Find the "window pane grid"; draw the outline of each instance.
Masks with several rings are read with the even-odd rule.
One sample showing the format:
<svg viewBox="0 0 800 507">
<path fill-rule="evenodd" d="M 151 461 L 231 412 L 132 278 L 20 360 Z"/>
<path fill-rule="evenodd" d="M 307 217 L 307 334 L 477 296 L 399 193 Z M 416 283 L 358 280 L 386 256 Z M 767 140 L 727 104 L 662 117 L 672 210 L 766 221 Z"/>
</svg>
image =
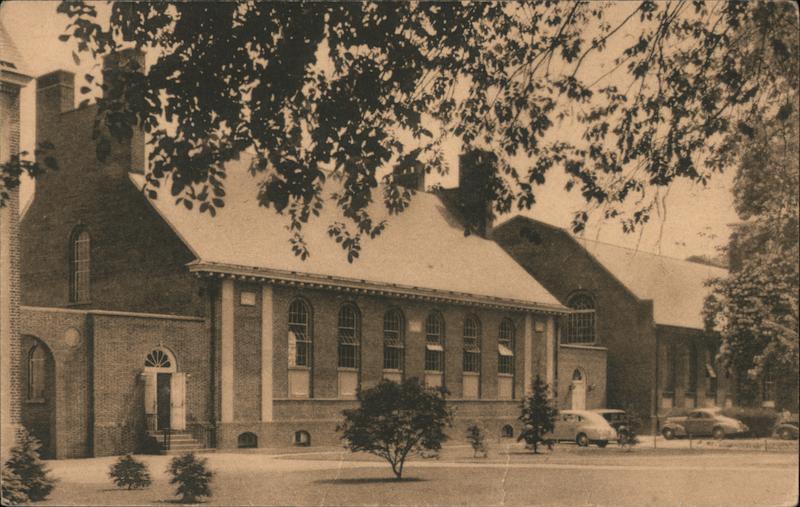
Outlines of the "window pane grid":
<svg viewBox="0 0 800 507">
<path fill-rule="evenodd" d="M 357 317 L 355 309 L 349 305 L 345 305 L 339 310 L 338 327 L 338 366 L 341 368 L 350 368 L 357 369 L 360 365 L 359 341 Z"/>
<path fill-rule="evenodd" d="M 439 315 L 434 313 L 429 315 L 426 320 L 426 344 L 443 346 L 442 323 Z M 431 347 L 426 347 L 425 356 L 425 370 L 431 372 L 442 372 L 444 364 L 444 350 L 431 350 Z"/>
<path fill-rule="evenodd" d="M 390 370 L 402 370 L 403 362 L 403 351 L 404 343 L 402 317 L 399 311 L 395 310 L 389 310 L 384 317 L 384 355 L 383 368 Z"/>
<path fill-rule="evenodd" d="M 464 350 L 462 367 L 464 372 L 480 373 L 480 325 L 477 319 L 473 317 L 469 317 L 464 320 L 463 339 L 463 344 Z"/>
<path fill-rule="evenodd" d="M 506 319 L 501 322 L 498 343 L 501 347 L 504 347 L 513 353 L 514 349 L 514 328 L 512 323 L 510 320 Z M 498 373 L 505 374 L 513 374 L 514 368 L 513 370 L 514 359 L 513 355 L 509 356 L 498 353 Z"/>
<path fill-rule="evenodd" d="M 71 287 L 70 297 L 72 302 L 85 302 L 89 300 L 90 251 L 90 237 L 87 231 L 82 231 L 75 236 L 72 246 L 72 264 L 71 268 L 72 272 L 70 277 Z"/>
<path fill-rule="evenodd" d="M 431 350 L 426 350 L 425 355 L 425 370 L 431 372 L 443 372 L 443 351 Z"/>
<path fill-rule="evenodd" d="M 465 350 L 463 358 L 463 371 L 467 372 L 480 373 L 480 353 L 476 352 L 470 352 Z"/>
<path fill-rule="evenodd" d="M 289 332 L 290 340 L 294 341 L 295 348 L 294 361 L 293 366 L 309 367 L 311 363 L 311 338 L 308 332 L 309 324 L 309 313 L 307 307 L 304 302 L 298 300 L 293 302 L 290 306 L 289 311 Z"/>
<path fill-rule="evenodd" d="M 595 343 L 595 305 L 593 300 L 590 296 L 583 294 L 579 294 L 570 299 L 568 306 L 575 311 L 569 315 L 567 331 L 565 339 L 566 343 Z"/>
</svg>

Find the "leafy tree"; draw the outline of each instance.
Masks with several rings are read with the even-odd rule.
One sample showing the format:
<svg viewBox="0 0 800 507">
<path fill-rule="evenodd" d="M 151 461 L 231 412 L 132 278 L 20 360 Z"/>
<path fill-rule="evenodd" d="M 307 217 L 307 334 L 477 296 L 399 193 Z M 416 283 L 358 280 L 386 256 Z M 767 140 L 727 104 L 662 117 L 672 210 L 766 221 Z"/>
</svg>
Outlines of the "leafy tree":
<svg viewBox="0 0 800 507">
<path fill-rule="evenodd" d="M 568 189 L 578 187 L 588 207 L 575 215 L 574 229 L 582 229 L 592 206 L 630 230 L 648 221 L 660 189 L 681 178 L 701 183 L 730 164 L 731 147 L 754 131 L 754 119 L 773 115 L 776 105 L 787 105 L 784 90 L 797 88 L 797 10 L 788 2 L 653 2 L 426 3 L 112 2 L 108 10 L 89 2 L 64 0 L 57 8 L 70 19 L 62 40 L 75 46 L 75 59 L 108 55 L 126 47 L 147 48 L 156 60 L 145 70 L 133 61 L 116 58 L 101 80 L 93 74 L 85 76 L 85 96 L 106 94 L 97 100 L 97 155 L 102 159 L 109 154 L 110 138 L 125 139 L 141 127 L 150 139 L 148 192 L 166 189 L 178 204 L 212 214 L 224 204 L 225 163 L 247 149 L 253 152 L 254 193 L 262 205 L 291 216 L 292 248 L 301 258 L 309 255 L 302 236 L 302 225 L 314 217 L 327 200 L 326 179 L 341 180 L 333 199 L 346 218 L 328 227 L 352 261 L 363 236 L 374 237 L 387 226 L 367 214 L 367 205 L 377 196 L 393 214 L 404 210 L 411 196 L 387 169 L 422 162 L 427 171 L 445 172 L 444 145 L 455 138 L 467 152 L 476 147 L 490 150 L 498 160 L 486 187 L 495 214 L 534 206 L 536 189 L 556 167 L 569 175 Z M 603 76 L 584 67 L 588 61 L 607 64 Z M 554 135 L 568 123 L 578 135 Z"/>
<path fill-rule="evenodd" d="M 168 472 L 172 477 L 169 484 L 177 485 L 176 495 L 182 496 L 180 500 L 183 503 L 196 503 L 198 498 L 205 497 L 210 497 L 212 493 L 210 487 L 210 483 L 213 476 L 213 472 L 207 469 L 207 459 L 203 458 L 199 459 L 191 452 L 185 454 L 172 459 L 168 468 Z"/>
<path fill-rule="evenodd" d="M 40 458 L 39 450 L 41 446 L 40 441 L 23 428 L 18 440 L 18 445 L 11 449 L 11 455 L 5 464 L 9 472 L 18 477 L 22 485 L 22 491 L 29 500 L 34 502 L 44 500 L 50 493 L 54 487 L 56 481 L 49 475 L 49 471 Z"/>
<path fill-rule="evenodd" d="M 796 409 L 798 368 L 798 294 L 800 290 L 800 252 L 798 248 L 800 241 L 800 159 L 800 139 L 797 110 L 787 108 L 774 118 L 766 118 L 758 122 L 751 139 L 739 147 L 740 160 L 734 182 L 734 203 L 741 222 L 735 226 L 727 251 L 730 257 L 731 271 L 727 277 L 712 281 L 713 292 L 706 301 L 705 311 L 707 328 L 721 336 L 720 357 L 725 365 L 732 369 L 738 380 L 737 401 L 745 404 L 755 401 L 758 385 L 765 375 L 770 374 L 781 388 L 777 389 L 779 406 Z M 797 103 L 797 93 L 795 89 L 793 102 Z"/>
<path fill-rule="evenodd" d="M 471 424 L 466 431 L 466 438 L 473 449 L 473 457 L 477 457 L 479 453 L 484 459 L 488 454 L 488 450 L 485 441 L 485 433 L 480 426 L 476 424 Z"/>
<path fill-rule="evenodd" d="M 110 468 L 109 475 L 117 487 L 131 489 L 145 488 L 150 486 L 151 480 L 147 467 L 144 463 L 137 461 L 132 455 L 128 454 L 119 458 L 117 462 Z"/>
<path fill-rule="evenodd" d="M 2 466 L 2 480 L 0 481 L 1 497 L 2 506 L 14 506 L 27 503 L 29 499 L 26 493 L 26 489 L 20 477 L 6 466 Z"/>
<path fill-rule="evenodd" d="M 439 451 L 443 442 L 447 439 L 444 429 L 452 425 L 452 414 L 445 401 L 446 390 L 440 389 L 436 390 L 423 387 L 417 378 L 410 378 L 399 384 L 385 380 L 372 388 L 359 392 L 358 397 L 360 404 L 358 408 L 343 411 L 344 419 L 337 427 L 347 448 L 354 452 L 368 452 L 388 461 L 397 479 L 401 479 L 406 458 L 424 451 Z"/>
<path fill-rule="evenodd" d="M 523 399 L 519 419 L 522 423 L 523 427 L 516 441 L 524 440 L 528 446 L 532 446 L 534 453 L 538 453 L 538 443 L 546 442 L 545 435 L 554 431 L 554 425 L 557 411 L 552 405 L 548 393 L 549 386 L 537 375 L 534 380 L 532 393 L 527 397 Z"/>
</svg>

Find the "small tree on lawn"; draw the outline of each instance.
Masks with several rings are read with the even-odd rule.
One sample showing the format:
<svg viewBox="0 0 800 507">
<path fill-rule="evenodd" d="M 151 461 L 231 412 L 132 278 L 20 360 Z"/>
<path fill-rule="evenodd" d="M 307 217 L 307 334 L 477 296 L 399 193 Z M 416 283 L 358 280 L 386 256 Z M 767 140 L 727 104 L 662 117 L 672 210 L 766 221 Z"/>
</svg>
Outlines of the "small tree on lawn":
<svg viewBox="0 0 800 507">
<path fill-rule="evenodd" d="M 49 472 L 40 458 L 39 450 L 41 446 L 40 442 L 23 428 L 19 437 L 19 444 L 11 450 L 11 455 L 5 465 L 12 473 L 18 477 L 22 484 L 22 490 L 29 500 L 34 502 L 44 500 L 51 492 L 55 484 L 55 479 L 49 476 Z"/>
<path fill-rule="evenodd" d="M 485 458 L 488 454 L 485 442 L 485 433 L 478 424 L 472 424 L 467 429 L 466 434 L 466 438 L 473 449 L 473 457 L 477 457 L 479 453 Z"/>
<path fill-rule="evenodd" d="M 400 384 L 385 380 L 373 388 L 359 392 L 358 397 L 360 404 L 359 408 L 343 411 L 344 419 L 337 427 L 347 448 L 354 452 L 364 451 L 381 457 L 388 461 L 397 479 L 401 479 L 405 460 L 409 455 L 427 451 L 437 451 L 441 449 L 441 444 L 448 438 L 443 429 L 452 425 L 452 414 L 445 401 L 446 390 L 425 389 L 416 378 L 410 378 Z"/>
<path fill-rule="evenodd" d="M 26 489 L 19 476 L 4 465 L 2 468 L 2 480 L 0 486 L 2 491 L 1 498 L 1 506 L 13 506 L 27 503 L 29 499 L 26 493 Z"/>
<path fill-rule="evenodd" d="M 538 444 L 547 441 L 544 437 L 547 433 L 552 433 L 554 429 L 554 423 L 557 411 L 551 405 L 551 401 L 547 395 L 548 385 L 537 375 L 534 381 L 531 395 L 523 399 L 519 420 L 523 423 L 523 428 L 517 440 L 524 440 L 526 444 L 533 447 L 534 453 L 538 453 Z"/>
<path fill-rule="evenodd" d="M 151 485 L 151 481 L 149 473 L 145 464 L 134 459 L 132 455 L 129 454 L 119 458 L 117 462 L 110 467 L 109 475 L 117 487 L 131 489 L 145 488 Z"/>
<path fill-rule="evenodd" d="M 191 452 L 174 458 L 170 463 L 168 470 L 171 476 L 170 484 L 177 484 L 176 494 L 181 496 L 180 503 L 196 503 L 198 498 L 211 496 L 210 482 L 214 473 L 206 468 L 207 461 L 205 458 L 199 459 Z"/>
</svg>

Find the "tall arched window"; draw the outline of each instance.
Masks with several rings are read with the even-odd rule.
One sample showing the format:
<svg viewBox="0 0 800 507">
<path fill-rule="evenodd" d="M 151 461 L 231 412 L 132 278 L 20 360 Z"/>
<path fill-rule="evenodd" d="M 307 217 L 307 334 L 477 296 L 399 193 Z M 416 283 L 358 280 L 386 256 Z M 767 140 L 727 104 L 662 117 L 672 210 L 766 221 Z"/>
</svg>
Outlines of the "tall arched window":
<svg viewBox="0 0 800 507">
<path fill-rule="evenodd" d="M 355 369 L 359 368 L 360 362 L 360 352 L 359 348 L 360 344 L 359 327 L 357 312 L 354 306 L 350 304 L 346 304 L 340 308 L 338 319 L 338 366 L 341 368 L 350 368 Z"/>
<path fill-rule="evenodd" d="M 565 343 L 595 343 L 595 303 L 591 296 L 584 294 L 576 294 L 569 299 L 568 304 L 569 308 L 574 310 L 569 316 L 569 323 L 565 339 Z"/>
<path fill-rule="evenodd" d="M 74 303 L 88 302 L 90 299 L 90 249 L 91 242 L 89 232 L 83 227 L 77 227 L 72 235 L 70 242 L 70 301 Z"/>
<path fill-rule="evenodd" d="M 288 327 L 289 329 L 289 366 L 311 367 L 312 339 L 310 331 L 310 313 L 307 305 L 303 300 L 297 299 L 290 304 L 289 311 Z"/>
<path fill-rule="evenodd" d="M 47 352 L 41 344 L 37 343 L 30 350 L 28 354 L 27 397 L 28 400 L 45 401 L 46 379 L 46 370 Z"/>
<path fill-rule="evenodd" d="M 384 353 L 383 368 L 386 370 L 394 370 L 399 371 L 403 369 L 404 335 L 404 321 L 402 313 L 396 309 L 391 309 L 384 314 Z"/>
<path fill-rule="evenodd" d="M 504 319 L 501 323 L 499 331 L 498 344 L 498 373 L 505 374 L 514 374 L 514 326 L 510 319 Z"/>
<path fill-rule="evenodd" d="M 475 316 L 467 316 L 464 321 L 463 336 L 464 347 L 463 354 L 463 371 L 468 372 L 479 373 L 481 361 L 480 358 L 481 347 L 480 330 L 480 323 Z"/>
<path fill-rule="evenodd" d="M 440 373 L 444 371 L 444 342 L 443 325 L 441 317 L 438 313 L 431 313 L 426 320 L 426 340 L 425 363 L 425 371 Z"/>
</svg>

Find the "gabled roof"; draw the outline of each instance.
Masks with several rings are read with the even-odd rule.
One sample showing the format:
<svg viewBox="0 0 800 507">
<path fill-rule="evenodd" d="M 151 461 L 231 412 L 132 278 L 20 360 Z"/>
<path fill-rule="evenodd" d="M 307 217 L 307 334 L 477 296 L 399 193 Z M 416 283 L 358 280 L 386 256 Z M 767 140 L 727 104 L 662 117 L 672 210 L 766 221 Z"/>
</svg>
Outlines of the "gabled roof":
<svg viewBox="0 0 800 507">
<path fill-rule="evenodd" d="M 654 311 L 654 319 L 657 324 L 699 329 L 705 328 L 702 313 L 705 298 L 710 292 L 710 288 L 705 285 L 709 279 L 727 276 L 728 270 L 707 265 L 636 250 L 597 241 L 579 238 L 575 238 L 577 242 L 640 299 L 653 301 Z"/>
<path fill-rule="evenodd" d="M 312 281 L 353 286 L 380 287 L 406 294 L 436 295 L 448 299 L 559 311 L 565 310 L 558 301 L 494 242 L 472 235 L 465 238 L 463 226 L 456 222 L 436 195 L 419 191 L 413 198 L 410 207 L 399 215 L 390 217 L 382 202 L 373 203 L 368 210 L 375 221 L 389 217 L 387 228 L 375 239 L 363 238 L 360 257 L 351 264 L 347 262 L 346 254 L 326 231 L 334 221 L 349 222 L 342 217 L 332 201 L 327 201 L 319 217 L 313 217 L 302 229 L 311 256 L 304 261 L 292 253 L 287 218 L 258 205 L 256 180 L 248 174 L 249 161 L 244 158 L 227 164 L 225 207 L 219 209 L 216 217 L 176 205 L 167 192 L 161 192 L 158 198 L 149 201 L 198 258 L 190 268 L 195 271 L 261 274 L 285 277 L 293 276 Z M 144 185 L 144 176 L 131 173 L 130 178 L 139 189 Z M 330 195 L 332 188 L 326 188 L 325 194 Z"/>
<path fill-rule="evenodd" d="M 24 85 L 29 79 L 28 74 L 22 57 L 2 23 L 0 20 L 0 77 L 4 80 L 11 80 L 17 84 Z"/>
</svg>

